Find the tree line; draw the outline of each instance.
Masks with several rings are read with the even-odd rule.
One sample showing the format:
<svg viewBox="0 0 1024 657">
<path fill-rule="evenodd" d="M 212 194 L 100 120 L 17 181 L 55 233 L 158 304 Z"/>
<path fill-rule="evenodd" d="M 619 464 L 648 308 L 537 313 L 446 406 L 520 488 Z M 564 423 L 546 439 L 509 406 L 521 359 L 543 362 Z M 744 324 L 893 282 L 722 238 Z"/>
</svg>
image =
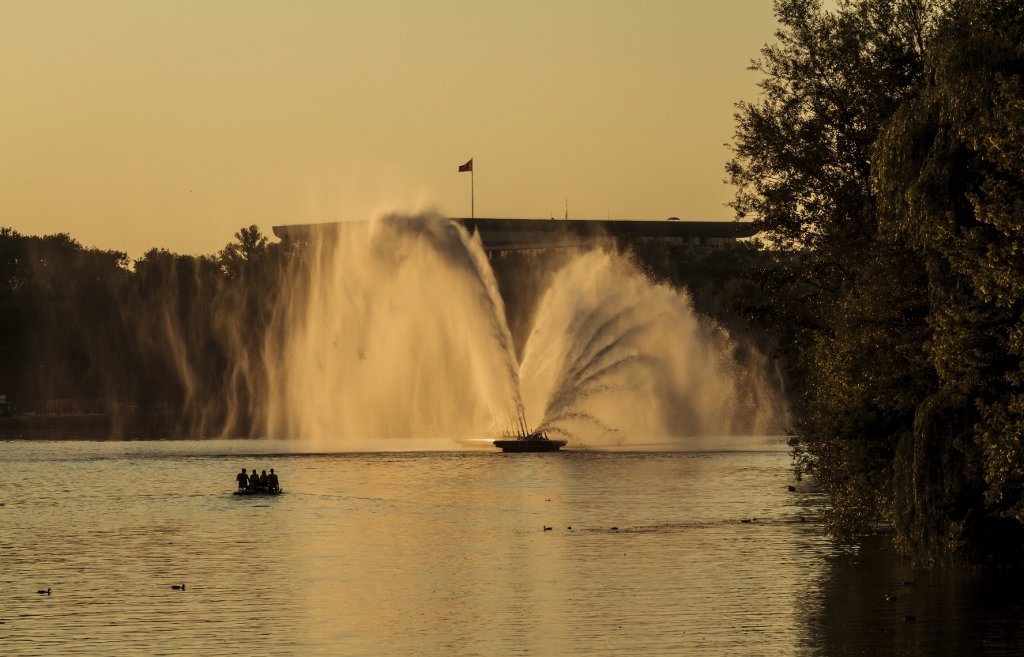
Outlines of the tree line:
<svg viewBox="0 0 1024 657">
<path fill-rule="evenodd" d="M 161 432 L 248 435 L 253 429 L 258 362 L 277 287 L 291 255 L 279 244 L 269 242 L 254 225 L 236 232 L 236 239 L 214 256 L 181 255 L 154 248 L 132 262 L 124 252 L 86 248 L 66 234 L 26 237 L 9 228 L 0 228 L 0 391 L 27 413 L 91 413 L 129 416 L 140 413 L 162 416 Z M 242 366 L 255 369 L 240 376 Z"/>
<path fill-rule="evenodd" d="M 829 525 L 837 534 L 852 535 L 879 521 L 893 526 L 899 547 L 923 561 L 1020 558 L 1024 540 L 1024 180 L 1024 5 L 1015 0 L 841 0 L 834 11 L 825 11 L 818 0 L 777 0 L 774 7 L 781 27 L 752 66 L 762 77 L 758 99 L 738 104 L 733 155 L 726 172 L 738 190 L 733 205 L 737 215 L 758 221 L 773 257 L 756 276 L 764 302 L 755 310 L 778 344 L 777 356 L 786 364 L 797 421 L 795 455 L 798 473 L 812 473 L 829 496 Z"/>
</svg>

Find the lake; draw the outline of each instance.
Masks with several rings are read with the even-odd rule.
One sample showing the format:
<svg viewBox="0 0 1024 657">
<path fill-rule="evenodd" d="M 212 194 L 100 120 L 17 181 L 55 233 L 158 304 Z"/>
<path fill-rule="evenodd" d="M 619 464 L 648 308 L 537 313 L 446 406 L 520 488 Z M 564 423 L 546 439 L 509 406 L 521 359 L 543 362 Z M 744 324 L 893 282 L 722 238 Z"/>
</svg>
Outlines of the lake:
<svg viewBox="0 0 1024 657">
<path fill-rule="evenodd" d="M 503 454 L 493 451 L 309 454 L 297 443 L 258 441 L 0 441 L 0 654 L 9 655 L 853 655 L 1020 655 L 1024 639 L 1023 581 L 1018 573 L 989 574 L 967 570 L 917 571 L 876 540 L 857 547 L 837 545 L 825 536 L 820 517 L 821 496 L 806 482 L 793 482 L 788 452 L 754 438 L 745 451 L 713 452 Z M 285 493 L 278 497 L 234 497 L 235 476 L 241 467 L 278 470 Z"/>
</svg>

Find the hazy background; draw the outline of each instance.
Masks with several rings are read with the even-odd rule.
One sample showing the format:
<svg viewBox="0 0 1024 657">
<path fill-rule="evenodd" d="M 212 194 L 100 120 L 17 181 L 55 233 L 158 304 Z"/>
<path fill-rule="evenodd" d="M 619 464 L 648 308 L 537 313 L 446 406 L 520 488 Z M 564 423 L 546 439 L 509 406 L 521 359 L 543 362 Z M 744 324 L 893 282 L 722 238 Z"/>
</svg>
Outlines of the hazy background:
<svg viewBox="0 0 1024 657">
<path fill-rule="evenodd" d="M 769 0 L 533 1 L 272 1 L 0 0 L 0 224 L 27 234 L 67 232 L 86 245 L 123 250 L 136 257 L 154 245 L 185 253 L 210 253 L 222 247 L 240 226 L 364 219 L 380 209 L 434 207 L 451 216 L 469 216 L 469 179 L 456 166 L 475 157 L 476 216 L 551 217 L 572 217 L 730 219 L 731 188 L 723 182 L 734 102 L 756 96 L 756 76 L 745 68 L 776 28 Z"/>
</svg>

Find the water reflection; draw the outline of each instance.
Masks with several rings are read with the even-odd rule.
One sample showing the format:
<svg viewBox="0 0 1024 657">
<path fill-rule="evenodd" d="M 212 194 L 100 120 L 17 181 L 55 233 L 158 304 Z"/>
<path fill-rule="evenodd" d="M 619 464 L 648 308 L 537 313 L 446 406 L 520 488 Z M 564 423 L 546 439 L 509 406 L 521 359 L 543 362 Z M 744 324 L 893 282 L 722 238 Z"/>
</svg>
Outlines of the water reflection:
<svg viewBox="0 0 1024 657">
<path fill-rule="evenodd" d="M 508 455 L 498 453 L 286 454 L 259 443 L 94 443 L 0 443 L 5 475 L 0 481 L 0 646 L 4 655 L 232 654 L 256 650 L 282 655 L 676 655 L 1013 654 L 1022 632 L 1018 577 L 919 573 L 877 546 L 851 551 L 838 550 L 822 533 L 813 492 L 788 492 L 790 462 L 786 453 L 628 454 L 575 453 Z M 234 476 L 240 467 L 277 468 L 287 494 L 270 498 L 233 497 Z M 53 596 L 35 594 L 50 585 Z"/>
<path fill-rule="evenodd" d="M 908 561 L 895 555 L 882 536 L 866 540 L 859 548 L 840 551 L 828 558 L 818 584 L 812 591 L 802 609 L 806 626 L 805 655 L 845 655 L 886 654 L 919 657 L 976 655 L 1020 655 L 1024 644 L 1024 574 L 1015 569 L 998 572 L 964 568 L 948 568 L 940 570 L 917 570 Z"/>
</svg>

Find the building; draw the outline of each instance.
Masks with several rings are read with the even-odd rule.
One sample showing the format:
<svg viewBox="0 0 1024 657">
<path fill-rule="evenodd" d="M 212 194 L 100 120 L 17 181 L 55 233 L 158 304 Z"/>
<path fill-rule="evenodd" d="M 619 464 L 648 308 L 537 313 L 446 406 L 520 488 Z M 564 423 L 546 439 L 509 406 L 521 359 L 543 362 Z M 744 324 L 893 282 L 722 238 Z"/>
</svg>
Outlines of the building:
<svg viewBox="0 0 1024 657">
<path fill-rule="evenodd" d="M 656 240 L 698 249 L 713 249 L 734 244 L 737 239 L 750 237 L 757 233 L 752 223 L 733 221 L 681 221 L 674 217 L 666 220 L 613 220 L 490 218 L 457 218 L 453 219 L 480 236 L 486 252 L 494 254 L 516 251 L 562 248 L 582 248 L 603 244 L 639 240 Z M 272 227 L 274 234 L 284 241 L 305 238 L 313 227 L 324 228 L 332 224 L 296 224 Z"/>
</svg>

